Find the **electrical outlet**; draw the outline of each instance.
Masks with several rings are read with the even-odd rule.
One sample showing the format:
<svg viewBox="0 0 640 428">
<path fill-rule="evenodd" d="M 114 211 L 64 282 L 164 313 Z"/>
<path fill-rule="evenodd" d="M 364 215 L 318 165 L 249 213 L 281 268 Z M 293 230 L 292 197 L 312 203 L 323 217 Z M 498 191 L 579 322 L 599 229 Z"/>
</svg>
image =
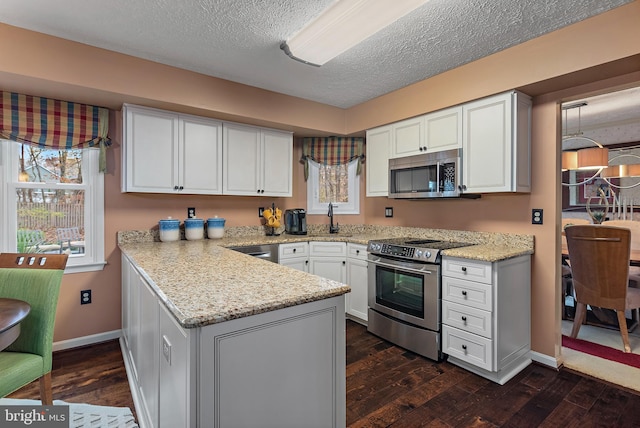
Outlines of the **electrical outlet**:
<svg viewBox="0 0 640 428">
<path fill-rule="evenodd" d="M 92 301 L 91 291 L 90 289 L 88 290 L 81 290 L 80 295 L 81 293 L 81 299 L 80 301 L 81 305 L 88 304 L 90 304 Z"/>
<path fill-rule="evenodd" d="M 195 207 L 190 207 L 187 209 L 188 215 L 187 213 L 187 218 L 196 218 L 196 211 Z"/>
<path fill-rule="evenodd" d="M 532 209 L 532 224 L 537 224 L 542 225 L 543 223 L 543 209 Z"/>
<path fill-rule="evenodd" d="M 392 216 L 393 218 L 393 207 L 385 207 L 385 217 L 391 218 Z"/>
<path fill-rule="evenodd" d="M 260 218 L 263 217 L 263 212 L 264 214 L 265 207 L 259 207 L 258 210 L 258 215 Z"/>
</svg>

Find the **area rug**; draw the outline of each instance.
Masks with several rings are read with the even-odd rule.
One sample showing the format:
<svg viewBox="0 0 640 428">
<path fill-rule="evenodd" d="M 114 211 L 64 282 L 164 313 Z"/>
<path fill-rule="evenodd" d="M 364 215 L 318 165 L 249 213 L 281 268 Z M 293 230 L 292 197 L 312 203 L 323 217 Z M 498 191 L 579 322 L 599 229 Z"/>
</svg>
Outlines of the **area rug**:
<svg viewBox="0 0 640 428">
<path fill-rule="evenodd" d="M 605 346 L 596 343 L 573 338 L 563 335 L 562 338 L 562 346 L 601 358 L 637 368 L 640 368 L 640 355 L 633 353 L 626 353 L 620 350 Z"/>
<path fill-rule="evenodd" d="M 115 407 L 65 402 L 61 400 L 54 400 L 52 405 L 57 406 L 65 405 L 69 407 L 69 428 L 137 428 L 138 426 L 134 418 L 130 409 L 126 407 Z M 39 400 L 0 398 L 0 406 L 41 406 L 41 401 Z"/>
</svg>

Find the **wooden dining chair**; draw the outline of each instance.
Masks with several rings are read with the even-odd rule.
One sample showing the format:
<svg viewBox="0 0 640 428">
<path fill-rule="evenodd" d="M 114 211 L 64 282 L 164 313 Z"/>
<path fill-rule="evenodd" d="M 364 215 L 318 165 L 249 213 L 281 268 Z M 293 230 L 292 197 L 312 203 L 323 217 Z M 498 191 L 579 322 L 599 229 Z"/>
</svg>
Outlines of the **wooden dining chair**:
<svg viewBox="0 0 640 428">
<path fill-rule="evenodd" d="M 31 307 L 29 314 L 20 324 L 21 332 L 18 338 L 0 353 L 0 397 L 3 397 L 35 380 L 39 379 L 42 405 L 52 405 L 51 377 L 53 333 L 59 291 L 68 254 L 41 254 L 1 253 L 0 258 L 0 297 L 12 298 L 27 302 Z"/>
<path fill-rule="evenodd" d="M 626 321 L 625 310 L 640 308 L 640 289 L 629 287 L 630 229 L 598 225 L 579 225 L 568 227 L 565 230 L 577 306 L 572 328 L 571 337 L 576 338 L 579 332 L 581 325 L 586 320 L 587 305 L 615 310 L 625 352 L 631 352 Z"/>
</svg>

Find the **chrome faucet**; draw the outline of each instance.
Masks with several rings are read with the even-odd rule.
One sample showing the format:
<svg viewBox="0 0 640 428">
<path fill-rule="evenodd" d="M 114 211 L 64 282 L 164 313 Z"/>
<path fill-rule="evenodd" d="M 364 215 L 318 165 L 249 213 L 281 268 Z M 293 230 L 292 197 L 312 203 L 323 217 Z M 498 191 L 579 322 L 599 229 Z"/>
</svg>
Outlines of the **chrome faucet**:
<svg viewBox="0 0 640 428">
<path fill-rule="evenodd" d="M 331 202 L 329 204 L 328 213 L 328 217 L 330 217 L 330 226 L 329 233 L 331 234 L 340 232 L 339 231 L 339 226 L 337 222 L 335 226 L 334 227 L 333 220 L 333 206 Z"/>
</svg>

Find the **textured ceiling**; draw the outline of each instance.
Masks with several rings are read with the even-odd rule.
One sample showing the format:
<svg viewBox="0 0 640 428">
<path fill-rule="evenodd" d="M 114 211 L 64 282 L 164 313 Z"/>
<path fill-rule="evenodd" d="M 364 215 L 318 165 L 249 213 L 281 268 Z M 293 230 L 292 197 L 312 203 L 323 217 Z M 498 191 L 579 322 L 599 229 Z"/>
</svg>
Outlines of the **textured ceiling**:
<svg viewBox="0 0 640 428">
<path fill-rule="evenodd" d="M 0 5 L 0 21 L 9 24 L 237 82 L 340 107 L 349 107 L 571 24 L 630 2 L 625 0 L 432 0 L 320 68 L 313 67 L 293 61 L 280 50 L 279 45 L 334 1 L 332 0 L 56 0 L 1 0 Z"/>
<path fill-rule="evenodd" d="M 326 104 L 346 108 L 387 93 L 630 2 L 624 0 L 433 0 L 321 67 L 308 66 L 290 59 L 279 48 L 280 44 L 331 4 L 332 0 L 1 0 L 0 5 L 0 22 L 119 52 L 196 72 Z M 640 141 L 640 95 L 637 91 L 624 96 L 634 98 L 635 106 L 626 106 L 624 111 L 636 116 L 631 118 L 611 109 L 620 97 L 598 99 L 583 109 L 582 131 L 601 133 L 599 140 L 617 142 L 626 134 L 634 141 Z M 601 104 L 599 113 L 589 116 Z"/>
</svg>

